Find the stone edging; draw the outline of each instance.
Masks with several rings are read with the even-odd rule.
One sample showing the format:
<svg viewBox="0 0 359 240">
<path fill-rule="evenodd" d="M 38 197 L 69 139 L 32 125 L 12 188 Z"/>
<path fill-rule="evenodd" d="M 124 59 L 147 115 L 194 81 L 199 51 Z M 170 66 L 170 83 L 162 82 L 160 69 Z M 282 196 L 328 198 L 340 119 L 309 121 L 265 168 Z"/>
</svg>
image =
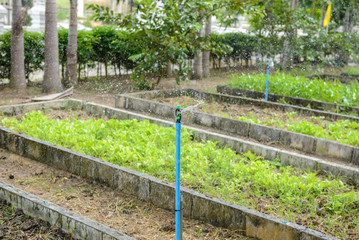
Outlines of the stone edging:
<svg viewBox="0 0 359 240">
<path fill-rule="evenodd" d="M 332 158 L 348 163 L 359 165 L 359 147 L 340 143 L 311 136 L 256 124 L 238 120 L 195 111 L 183 113 L 183 122 L 212 128 L 265 143 L 274 143 L 311 154 Z M 197 97 L 208 100 L 212 98 L 216 101 L 218 100 L 232 103 L 239 98 L 229 96 L 228 100 L 226 95 L 208 93 L 191 89 L 173 90 L 153 91 L 130 94 L 122 94 L 116 96 L 116 107 L 133 111 L 149 113 L 167 118 L 174 118 L 175 107 L 169 105 L 147 100 L 156 97 L 171 97 L 187 95 L 193 97 Z M 266 102 L 259 101 L 261 104 Z"/>
<path fill-rule="evenodd" d="M 328 103 L 300 98 L 285 96 L 274 94 L 268 94 L 268 101 L 275 103 L 283 99 L 289 104 L 305 107 L 310 105 L 311 109 L 315 109 L 325 111 L 338 111 L 342 113 L 350 112 L 354 113 L 359 114 L 359 107 L 354 107 L 337 104 Z M 222 94 L 226 94 L 234 96 L 245 97 L 256 99 L 265 99 L 265 93 L 263 92 L 248 90 L 237 88 L 232 88 L 226 85 L 217 86 L 217 92 Z"/>
<path fill-rule="evenodd" d="M 99 223 L 75 213 L 69 210 L 35 196 L 4 182 L 0 181 L 0 198 L 10 203 L 15 207 L 23 210 L 25 213 L 34 217 L 40 218 L 48 222 L 52 225 L 60 228 L 64 231 L 71 234 L 75 239 L 102 240 L 110 240 L 114 239 L 123 240 L 134 240 L 134 239 L 116 230 Z"/>
</svg>

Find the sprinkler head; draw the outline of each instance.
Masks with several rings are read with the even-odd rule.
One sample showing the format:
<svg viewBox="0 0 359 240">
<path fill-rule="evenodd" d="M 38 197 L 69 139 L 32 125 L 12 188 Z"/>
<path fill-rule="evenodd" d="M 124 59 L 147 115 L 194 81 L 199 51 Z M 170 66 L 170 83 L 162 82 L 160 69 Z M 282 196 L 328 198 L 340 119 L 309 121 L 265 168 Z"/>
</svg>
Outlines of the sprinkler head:
<svg viewBox="0 0 359 240">
<path fill-rule="evenodd" d="M 175 112 L 176 118 L 176 122 L 179 123 L 181 122 L 181 112 L 180 107 L 178 104 Z"/>
</svg>

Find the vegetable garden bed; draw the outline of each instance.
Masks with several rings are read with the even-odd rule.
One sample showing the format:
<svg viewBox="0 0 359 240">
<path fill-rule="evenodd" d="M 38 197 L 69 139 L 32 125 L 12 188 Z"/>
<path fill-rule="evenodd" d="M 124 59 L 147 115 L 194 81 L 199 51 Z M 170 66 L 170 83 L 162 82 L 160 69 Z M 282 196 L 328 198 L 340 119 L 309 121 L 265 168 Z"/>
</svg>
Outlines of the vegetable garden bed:
<svg viewBox="0 0 359 240">
<path fill-rule="evenodd" d="M 0 180 L 9 184 L 22 190 L 36 195 L 47 201 L 68 209 L 76 213 L 112 228 L 120 231 L 135 239 L 150 240 L 156 239 L 160 240 L 173 239 L 175 235 L 174 228 L 174 213 L 159 208 L 150 203 L 139 200 L 136 196 L 131 196 L 114 190 L 96 181 L 89 180 L 32 160 L 11 153 L 5 150 L 0 149 Z M 249 238 L 242 236 L 238 232 L 227 229 L 217 228 L 207 223 L 191 219 L 183 219 L 183 235 L 184 239 L 189 240 L 202 239 L 206 240 L 221 239 L 228 239 L 249 240 Z M 63 117 L 66 113 L 65 112 L 50 112 L 53 117 Z M 18 229 L 19 234 L 21 230 L 18 225 L 15 225 Z M 10 173 L 14 178 L 9 178 Z M 1 213 L 0 215 L 0 226 L 1 224 Z M 102 240 L 96 238 L 92 240 Z"/>
<path fill-rule="evenodd" d="M 331 111 L 341 113 L 359 115 L 359 103 L 358 99 L 359 93 L 359 84 L 356 80 L 347 85 L 344 85 L 337 81 L 332 83 L 322 80 L 309 80 L 303 77 L 294 77 L 290 75 L 280 74 L 274 76 L 270 75 L 268 100 L 274 102 L 283 102 L 291 104 L 320 110 Z M 257 99 L 264 99 L 264 94 L 266 78 L 265 74 L 258 74 L 254 75 L 244 75 L 240 76 L 232 75 L 232 81 L 226 86 L 218 86 L 217 91 L 221 93 L 239 96 L 244 96 Z"/>
<path fill-rule="evenodd" d="M 359 147 L 332 141 L 339 139 L 327 134 L 327 131 L 321 126 L 315 125 L 311 122 L 292 123 L 290 118 L 294 118 L 293 112 L 297 111 L 296 117 L 305 117 L 313 113 L 317 114 L 321 113 L 330 121 L 341 118 L 347 120 L 337 120 L 343 126 L 349 126 L 347 140 L 341 140 L 350 144 L 357 145 L 358 123 L 350 120 L 358 120 L 358 118 L 342 116 L 342 115 L 325 112 L 299 109 L 288 105 L 268 103 L 252 100 L 218 94 L 208 93 L 192 89 L 185 89 L 183 90 L 167 90 L 136 93 L 124 95 L 117 95 L 116 100 L 116 107 L 153 114 L 157 116 L 172 118 L 176 107 L 160 103 L 153 101 L 157 98 L 166 99 L 180 97 L 189 97 L 198 101 L 207 101 L 210 103 L 198 105 L 208 111 L 209 105 L 217 114 L 218 110 L 217 107 L 220 107 L 220 116 L 205 113 L 194 110 L 185 112 L 183 116 L 185 122 L 216 129 L 243 137 L 252 139 L 269 144 L 274 144 L 287 147 L 307 153 L 345 162 L 350 164 L 359 165 Z M 241 113 L 246 111 L 250 112 L 250 109 L 263 109 L 267 108 L 267 112 L 282 112 L 280 116 L 286 116 L 285 124 L 278 121 L 275 123 L 283 126 L 286 130 L 260 125 L 253 123 L 253 116 L 246 117 L 240 116 L 240 120 L 228 118 L 232 107 L 240 108 L 245 105 L 244 109 Z M 336 135 L 341 137 L 339 128 L 334 124 L 328 124 L 327 128 L 331 128 Z M 319 117 L 310 119 L 308 120 L 318 121 Z M 285 131 L 294 129 L 298 132 Z M 303 135 L 309 133 L 317 136 Z M 326 137 L 331 140 L 326 140 L 321 137 Z M 187 104 L 194 103 L 188 100 Z M 271 122 L 270 118 L 267 123 Z"/>
<path fill-rule="evenodd" d="M 142 174 L 94 159 L 54 145 L 28 137 L 0 128 L 0 145 L 4 148 L 61 169 L 98 181 L 105 183 L 115 189 L 133 194 L 162 208 L 173 210 L 174 205 L 174 187 Z M 215 225 L 240 230 L 246 235 L 265 239 L 269 236 L 277 236 L 282 239 L 331 239 L 316 232 L 291 223 L 252 211 L 236 205 L 231 204 L 184 189 L 184 215 L 190 217 L 210 222 Z M 89 103 L 72 100 L 61 100 L 51 102 L 1 107 L 0 110 L 6 115 L 16 115 L 39 109 L 46 111 L 51 108 L 58 109 L 77 110 L 84 109 L 87 113 L 110 118 L 125 119 L 135 118 L 141 120 L 148 119 L 156 124 L 168 127 L 174 124 L 137 114 Z M 299 165 L 305 168 L 309 166 L 306 162 L 314 159 L 283 151 L 279 151 L 272 148 L 244 142 L 232 138 L 192 128 L 194 132 L 190 139 L 213 139 L 223 146 L 228 145 L 235 149 L 252 149 L 261 152 L 269 159 L 280 158 L 282 162 L 297 164 L 293 157 L 302 159 Z M 332 169 L 333 173 L 350 174 L 353 178 L 357 173 L 350 168 L 323 162 L 316 160 L 316 165 L 311 166 L 318 166 L 322 169 Z M 267 163 L 276 169 L 277 162 L 273 164 Z M 258 156 L 254 162 L 262 162 Z"/>
<path fill-rule="evenodd" d="M 338 179 L 327 179 L 323 176 L 282 166 L 278 163 L 268 162 L 249 152 L 240 157 L 231 150 L 218 148 L 211 142 L 197 143 L 193 142 L 190 132 L 183 129 L 182 163 L 183 169 L 182 178 L 186 186 L 225 200 L 250 207 L 279 217 L 287 221 L 297 222 L 306 226 L 343 238 L 358 235 L 357 214 L 358 194 L 354 188 L 344 184 Z M 7 125 L 11 126 L 17 130 L 35 137 L 39 137 L 48 142 L 53 142 L 96 157 L 100 157 L 107 161 L 158 177 L 167 181 L 174 182 L 174 161 L 170 161 L 174 156 L 174 146 L 175 132 L 174 128 L 163 128 L 145 121 L 141 122 L 130 120 L 119 121 L 115 120 L 104 121 L 92 119 L 85 121 L 75 119 L 55 120 L 48 119 L 43 114 L 34 112 L 19 121 L 14 118 L 10 121 L 5 121 Z M 55 161 L 67 160 L 56 153 Z M 251 233 L 247 226 L 246 234 L 253 234 L 258 237 L 257 233 Z M 198 209 L 194 205 L 191 211 L 205 211 Z M 281 232 L 279 236 L 292 236 Z M 76 163 L 68 163 L 75 167 Z M 99 173 L 104 172 L 98 168 Z M 289 239 L 294 237 L 283 237 Z"/>
</svg>

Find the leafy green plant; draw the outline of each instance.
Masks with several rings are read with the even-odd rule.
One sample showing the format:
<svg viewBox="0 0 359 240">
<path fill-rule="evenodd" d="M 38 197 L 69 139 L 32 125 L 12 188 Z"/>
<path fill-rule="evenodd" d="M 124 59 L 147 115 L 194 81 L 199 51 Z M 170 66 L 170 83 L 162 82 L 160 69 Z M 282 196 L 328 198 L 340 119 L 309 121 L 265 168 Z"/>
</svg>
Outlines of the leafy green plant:
<svg viewBox="0 0 359 240">
<path fill-rule="evenodd" d="M 250 152 L 240 156 L 228 148 L 218 148 L 215 142 L 194 142 L 190 131 L 183 127 L 181 143 L 182 178 L 184 185 L 198 191 L 242 205 L 270 213 L 289 221 L 294 221 L 297 217 L 307 219 L 309 227 L 313 221 L 321 223 L 320 229 L 326 232 L 342 238 L 348 237 L 348 232 L 354 229 L 355 235 L 359 235 L 358 227 L 359 205 L 358 195 L 353 188 L 346 185 L 338 179 L 319 177 L 314 172 L 304 172 L 288 167 L 284 167 L 277 162 L 271 163 Z M 119 121 L 112 119 L 108 121 L 91 119 L 86 121 L 76 119 L 56 120 L 49 119 L 40 112 L 34 112 L 19 120 L 12 118 L 6 118 L 1 121 L 1 125 L 40 139 L 54 143 L 123 166 L 158 177 L 171 182 L 175 181 L 175 129 L 161 127 L 146 121 L 127 120 Z M 286 209 L 282 213 L 279 209 Z"/>
<path fill-rule="evenodd" d="M 358 95 L 359 97 L 359 85 L 358 81 L 354 81 L 349 84 L 345 85 L 338 81 L 330 82 L 323 80 L 313 79 L 315 80 L 310 80 L 304 77 L 290 75 L 283 73 L 278 73 L 275 75 L 269 75 L 269 93 L 277 94 L 286 96 L 297 97 L 311 100 L 322 101 L 332 103 L 341 104 L 349 106 L 359 106 Z M 265 90 L 266 78 L 266 74 L 255 74 L 253 75 L 232 75 L 232 80 L 228 85 L 231 87 L 264 92 Z"/>
<path fill-rule="evenodd" d="M 293 121 L 293 120 L 297 113 L 293 112 L 287 114 L 288 118 L 284 121 L 277 116 L 272 115 L 269 119 L 265 118 L 261 120 L 254 116 L 247 117 L 243 116 L 238 117 L 238 121 L 239 120 L 261 125 L 277 127 L 278 128 L 283 128 L 287 130 L 299 133 L 313 136 L 324 139 L 331 140 L 355 146 L 359 146 L 359 123 L 346 120 L 339 120 L 333 123 L 329 122 L 323 127 L 319 117 L 312 117 L 313 121 L 302 120 L 298 121 Z"/>
</svg>

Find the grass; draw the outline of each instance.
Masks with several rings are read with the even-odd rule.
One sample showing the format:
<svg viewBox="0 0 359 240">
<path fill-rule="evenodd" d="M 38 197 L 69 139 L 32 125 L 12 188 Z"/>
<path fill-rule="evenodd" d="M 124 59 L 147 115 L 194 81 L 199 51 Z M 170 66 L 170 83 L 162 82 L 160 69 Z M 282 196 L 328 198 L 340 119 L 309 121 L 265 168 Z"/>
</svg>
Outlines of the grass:
<svg viewBox="0 0 359 240">
<path fill-rule="evenodd" d="M 286 96 L 297 97 L 311 100 L 327 102 L 337 104 L 342 104 L 348 106 L 359 106 L 359 85 L 358 81 L 354 81 L 349 84 L 345 85 L 339 81 L 331 82 L 316 79 L 310 80 L 304 77 L 281 73 L 277 73 L 277 74 L 269 76 L 269 93 L 277 94 Z M 232 80 L 228 85 L 234 88 L 239 88 L 264 92 L 266 83 L 266 74 L 255 74 L 253 75 L 232 75 Z"/>
<path fill-rule="evenodd" d="M 300 220 L 302 224 L 341 238 L 345 238 L 352 234 L 359 237 L 359 196 L 355 189 L 345 184 L 339 179 L 331 177 L 323 178 L 312 172 L 305 172 L 289 167 L 282 166 L 279 161 L 269 162 L 249 152 L 241 156 L 228 148 L 218 148 L 214 142 L 194 142 L 190 131 L 183 127 L 181 143 L 182 179 L 186 186 L 204 193 L 264 212 L 272 214 L 289 221 L 295 222 Z M 106 121 L 93 119 L 86 121 L 76 119 L 56 120 L 49 119 L 40 112 L 34 112 L 19 120 L 13 118 L 1 120 L 1 124 L 5 126 L 34 137 L 38 138 L 123 166 L 172 182 L 175 178 L 175 129 L 159 127 L 146 121 L 126 120 L 122 121 L 112 120 Z"/>
</svg>

